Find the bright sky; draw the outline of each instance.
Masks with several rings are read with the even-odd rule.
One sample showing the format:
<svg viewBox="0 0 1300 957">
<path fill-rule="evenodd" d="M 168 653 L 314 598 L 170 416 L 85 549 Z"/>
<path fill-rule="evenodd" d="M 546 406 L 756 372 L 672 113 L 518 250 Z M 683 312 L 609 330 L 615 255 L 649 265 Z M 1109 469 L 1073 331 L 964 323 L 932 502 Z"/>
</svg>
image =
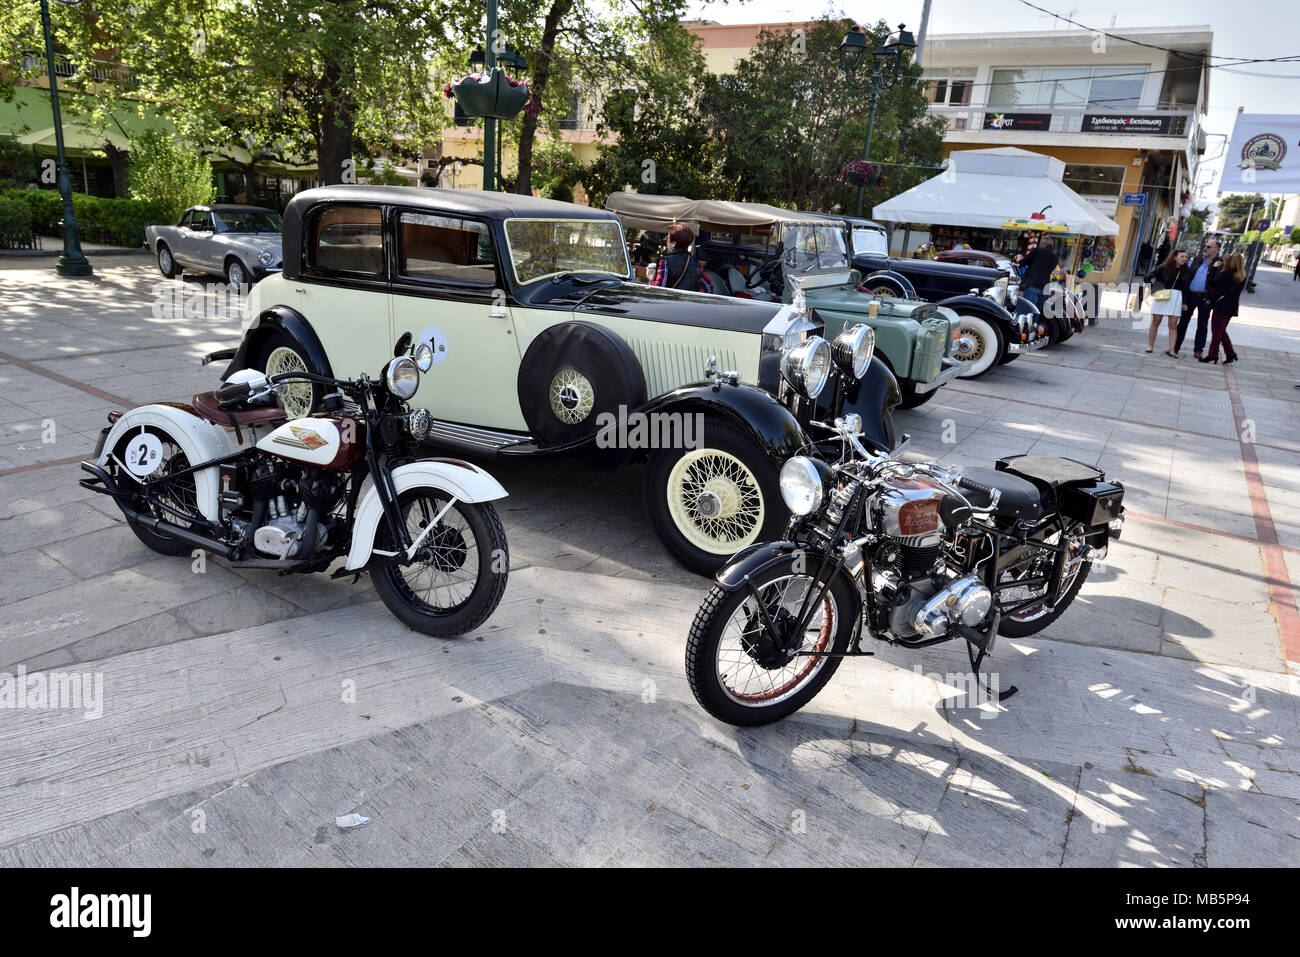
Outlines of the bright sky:
<svg viewBox="0 0 1300 957">
<path fill-rule="evenodd" d="M 1034 0 L 1036 6 L 1056 12 L 1094 29 L 1209 24 L 1214 32 L 1213 55 L 1260 58 L 1300 55 L 1300 10 L 1294 0 L 1253 0 L 1249 4 L 1222 0 L 1180 0 L 1176 4 L 1106 0 Z M 1210 79 L 1210 103 L 1205 125 L 1209 140 L 1198 177 L 1199 197 L 1212 199 L 1222 164 L 1222 154 L 1239 105 L 1253 113 L 1294 113 L 1300 94 L 1300 61 L 1286 64 L 1255 64 L 1235 68 L 1265 75 L 1247 76 L 1214 69 Z M 1051 30 L 1056 21 L 1016 0 L 932 0 L 929 34 L 1010 31 Z M 724 23 L 748 23 L 803 20 L 818 15 L 817 10 L 869 22 L 879 19 L 885 5 L 831 3 L 819 0 L 801 7 L 790 0 L 697 0 L 691 15 Z M 890 22 L 905 22 L 914 33 L 919 27 L 923 0 L 891 0 L 888 6 Z"/>
</svg>

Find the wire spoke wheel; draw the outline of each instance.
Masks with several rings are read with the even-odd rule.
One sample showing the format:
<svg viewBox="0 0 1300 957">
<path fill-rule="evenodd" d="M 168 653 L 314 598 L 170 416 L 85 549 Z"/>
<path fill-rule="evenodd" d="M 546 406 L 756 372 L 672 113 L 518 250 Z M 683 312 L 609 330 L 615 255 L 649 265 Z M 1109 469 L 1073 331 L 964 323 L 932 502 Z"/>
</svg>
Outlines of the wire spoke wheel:
<svg viewBox="0 0 1300 957">
<path fill-rule="evenodd" d="M 288 418 L 293 419 L 310 416 L 313 402 L 313 388 L 310 382 L 299 380 L 286 382 L 281 384 L 283 391 L 280 398 L 283 407 Z M 290 372 L 308 372 L 305 362 L 296 350 L 288 347 L 280 346 L 273 349 L 266 359 L 264 373 L 269 376 Z"/>
<path fill-rule="evenodd" d="M 758 480 L 750 469 L 736 457 L 717 449 L 693 450 L 681 457 L 668 475 L 666 494 L 670 515 L 682 535 L 695 547 L 714 554 L 729 555 L 753 542 L 762 528 L 765 516 L 765 506 Z"/>
<path fill-rule="evenodd" d="M 468 520 L 456 504 L 448 508 L 449 497 L 430 490 L 420 490 L 418 494 L 403 498 L 402 509 L 406 530 L 412 541 L 424 535 L 412 564 L 391 566 L 386 571 L 405 599 L 414 607 L 425 614 L 446 615 L 463 608 L 470 600 L 478 583 L 481 564 L 480 544 Z"/>
<path fill-rule="evenodd" d="M 1048 584 L 1032 585 L 1017 585 L 1018 581 L 1039 580 L 1050 577 L 1055 559 L 1055 552 L 1037 550 L 1027 557 L 1005 569 L 999 579 L 1000 601 L 1003 606 L 1015 606 L 1035 599 L 1039 600 L 1007 615 L 1005 619 L 1024 624 L 1034 622 L 1054 612 L 1052 601 L 1059 596 L 1048 595 Z M 1058 595 L 1069 594 L 1084 564 L 1082 554 L 1083 540 L 1071 536 L 1069 540 L 1069 554 Z M 1054 545 L 1061 539 L 1058 531 L 1043 540 L 1045 544 Z"/>
<path fill-rule="evenodd" d="M 824 655 L 799 653 L 828 651 L 839 626 L 839 610 L 830 590 L 814 609 L 803 635 L 790 643 L 793 647 L 782 649 L 774 646 L 772 636 L 767 633 L 761 600 L 768 620 L 792 626 L 810 590 L 818 587 L 809 576 L 793 575 L 778 578 L 759 587 L 757 600 L 752 594 L 733 613 L 724 625 L 715 655 L 716 675 L 723 691 L 731 700 L 743 706 L 756 707 L 778 704 L 799 691 L 824 668 L 828 660 Z"/>
<path fill-rule="evenodd" d="M 130 491 L 129 507 L 145 516 L 185 528 L 191 528 L 200 521 L 194 473 L 179 475 L 192 465 L 186 454 L 170 435 L 158 428 L 147 427 L 130 431 L 118 444 L 106 466 L 118 487 Z M 154 551 L 170 555 L 187 555 L 193 549 L 190 545 L 128 517 L 128 523 L 141 542 Z M 147 475 L 134 474 L 127 465 L 128 449 L 146 434 L 155 437 L 160 444 L 157 467 Z M 143 487 L 148 482 L 152 487 L 147 493 Z"/>
<path fill-rule="evenodd" d="M 551 409 L 556 418 L 568 425 L 577 425 L 586 420 L 593 410 L 595 402 L 594 387 L 586 376 L 574 369 L 566 367 L 558 371 L 552 378 L 548 392 Z"/>
</svg>

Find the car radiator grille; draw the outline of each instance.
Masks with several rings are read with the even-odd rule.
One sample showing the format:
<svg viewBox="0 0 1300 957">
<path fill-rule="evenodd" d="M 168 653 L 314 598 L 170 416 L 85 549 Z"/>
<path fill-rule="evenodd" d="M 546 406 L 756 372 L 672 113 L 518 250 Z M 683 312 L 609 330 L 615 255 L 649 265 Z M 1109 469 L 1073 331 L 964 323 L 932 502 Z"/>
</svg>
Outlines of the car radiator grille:
<svg viewBox="0 0 1300 957">
<path fill-rule="evenodd" d="M 710 355 L 716 357 L 719 372 L 738 369 L 737 358 L 734 350 L 685 345 L 659 340 L 627 339 L 628 343 L 641 365 L 645 376 L 648 398 L 653 398 L 683 386 L 705 381 L 704 371 Z"/>
</svg>

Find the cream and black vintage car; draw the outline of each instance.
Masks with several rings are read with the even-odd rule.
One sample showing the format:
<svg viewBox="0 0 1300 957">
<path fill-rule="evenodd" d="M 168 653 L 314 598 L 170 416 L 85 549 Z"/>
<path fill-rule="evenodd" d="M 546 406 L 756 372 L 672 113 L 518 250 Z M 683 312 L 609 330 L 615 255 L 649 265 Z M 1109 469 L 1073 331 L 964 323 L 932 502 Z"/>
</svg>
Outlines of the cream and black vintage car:
<svg viewBox="0 0 1300 957">
<path fill-rule="evenodd" d="M 882 450 L 894 445 L 892 410 L 900 400 L 898 381 L 874 355 L 874 335 L 867 325 L 851 326 L 828 342 L 816 312 L 802 304 L 761 303 L 635 283 L 622 224 L 612 212 L 515 194 L 402 187 L 334 186 L 295 195 L 284 213 L 284 270 L 252 287 L 240 347 L 212 357 L 233 359 L 227 371 L 250 368 L 273 374 L 299 368 L 337 378 L 359 375 L 382 365 L 394 340 L 407 330 L 433 350 L 434 364 L 410 403 L 431 413 L 426 441 L 466 453 L 494 456 L 578 455 L 608 466 L 645 460 L 644 499 L 655 530 L 668 549 L 689 568 L 708 574 L 741 547 L 779 535 L 788 517 L 779 489 L 779 468 L 789 456 L 819 448 L 834 456 L 840 445 L 811 423 L 858 414 L 868 440 Z M 290 416 L 306 415 L 324 396 L 307 384 L 284 398 Z"/>
</svg>

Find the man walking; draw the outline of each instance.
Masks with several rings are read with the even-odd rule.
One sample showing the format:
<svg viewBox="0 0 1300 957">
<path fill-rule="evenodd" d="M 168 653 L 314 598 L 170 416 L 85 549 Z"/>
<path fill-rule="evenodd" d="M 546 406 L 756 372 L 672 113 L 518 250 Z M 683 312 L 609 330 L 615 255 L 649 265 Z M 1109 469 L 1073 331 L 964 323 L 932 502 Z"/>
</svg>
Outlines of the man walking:
<svg viewBox="0 0 1300 957">
<path fill-rule="evenodd" d="M 1026 256 L 1017 256 L 1015 260 L 1024 267 L 1021 294 L 1041 310 L 1044 297 L 1044 290 L 1059 262 L 1055 252 L 1053 240 L 1049 237 L 1044 237 L 1037 247 Z"/>
<path fill-rule="evenodd" d="M 1189 276 L 1188 291 L 1177 327 L 1177 334 L 1174 349 L 1175 355 L 1180 351 L 1191 319 L 1195 316 L 1194 355 L 1200 359 L 1206 344 L 1210 306 L 1205 297 L 1207 280 L 1210 272 L 1219 267 L 1219 241 L 1212 238 L 1207 240 L 1200 255 L 1195 258 L 1189 266 Z"/>
</svg>

